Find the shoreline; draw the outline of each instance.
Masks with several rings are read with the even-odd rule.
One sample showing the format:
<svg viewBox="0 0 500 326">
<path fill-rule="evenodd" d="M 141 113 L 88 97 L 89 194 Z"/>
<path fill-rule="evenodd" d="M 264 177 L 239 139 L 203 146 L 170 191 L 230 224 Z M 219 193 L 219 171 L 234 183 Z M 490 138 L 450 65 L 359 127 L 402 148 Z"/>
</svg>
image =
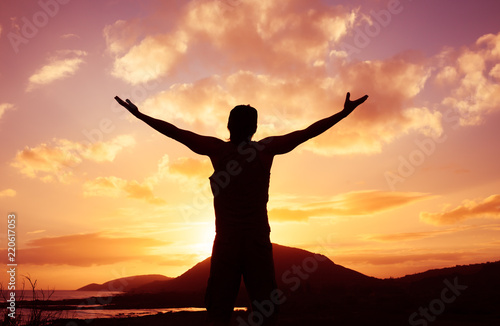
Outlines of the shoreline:
<svg viewBox="0 0 500 326">
<path fill-rule="evenodd" d="M 196 326 L 204 325 L 206 321 L 207 316 L 206 312 L 174 312 L 160 313 L 144 316 L 137 316 L 129 317 L 125 316 L 121 317 L 89 319 L 59 319 L 52 322 L 51 325 L 56 326 L 86 326 L 90 324 L 99 326 L 102 325 L 169 325 L 175 326 L 177 325 Z"/>
</svg>

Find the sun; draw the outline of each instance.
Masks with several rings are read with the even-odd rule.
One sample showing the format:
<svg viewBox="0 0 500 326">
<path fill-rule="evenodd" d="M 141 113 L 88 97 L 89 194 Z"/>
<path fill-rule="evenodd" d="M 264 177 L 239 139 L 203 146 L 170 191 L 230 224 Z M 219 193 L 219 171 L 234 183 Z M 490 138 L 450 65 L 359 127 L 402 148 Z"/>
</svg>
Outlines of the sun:
<svg viewBox="0 0 500 326">
<path fill-rule="evenodd" d="M 200 223 L 196 228 L 193 233 L 192 243 L 189 247 L 192 249 L 192 253 L 199 256 L 204 259 L 211 256 L 214 238 L 215 236 L 215 226 L 213 222 L 211 223 Z"/>
</svg>

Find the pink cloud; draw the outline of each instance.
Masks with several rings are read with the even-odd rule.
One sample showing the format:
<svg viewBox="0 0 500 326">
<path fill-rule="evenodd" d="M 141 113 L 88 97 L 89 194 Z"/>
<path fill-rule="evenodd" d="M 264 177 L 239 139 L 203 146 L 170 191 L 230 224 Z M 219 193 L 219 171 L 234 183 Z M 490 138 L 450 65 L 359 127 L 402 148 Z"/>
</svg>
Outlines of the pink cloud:
<svg viewBox="0 0 500 326">
<path fill-rule="evenodd" d="M 1 103 L 0 106 L 0 120 L 5 113 L 6 112 L 10 110 L 14 110 L 16 109 L 14 105 L 10 103 Z"/>
<path fill-rule="evenodd" d="M 88 54 L 84 51 L 76 50 L 63 50 L 55 52 L 57 53 L 48 58 L 49 62 L 39 69 L 29 77 L 29 83 L 26 90 L 28 93 L 37 87 L 51 83 L 57 80 L 63 79 L 75 74 L 79 69 L 84 60 L 82 59 Z"/>
<path fill-rule="evenodd" d="M 460 115 L 460 125 L 476 125 L 482 123 L 484 115 L 497 111 L 500 106 L 500 86 L 499 82 L 500 78 L 500 33 L 496 34 L 488 34 L 478 38 L 475 44 L 457 50 L 449 49 L 444 50 L 439 59 L 443 62 L 439 68 L 436 78 L 437 83 L 445 86 L 450 87 L 449 94 L 443 99 L 442 104 L 448 107 L 455 109 Z"/>
<path fill-rule="evenodd" d="M 302 1 L 295 0 L 284 3 L 273 3 L 261 1 L 242 1 L 235 5 L 233 10 L 227 10 L 220 0 L 190 1 L 184 7 L 174 9 L 178 14 L 174 24 L 166 24 L 162 13 L 171 17 L 172 7 L 161 7 L 147 20 L 118 21 L 104 29 L 104 34 L 108 47 L 108 51 L 116 56 L 113 74 L 131 83 L 140 83 L 170 74 L 176 65 L 182 62 L 183 57 L 187 56 L 192 60 L 200 61 L 209 66 L 214 62 L 221 67 L 225 66 L 224 61 L 239 65 L 239 69 L 258 69 L 288 75 L 299 70 L 303 71 L 314 66 L 324 66 L 329 50 L 329 43 L 338 41 L 345 34 L 355 18 L 355 13 L 341 6 L 329 6 L 318 0 L 310 1 L 305 5 Z M 150 20 L 158 21 L 154 25 Z"/>
</svg>

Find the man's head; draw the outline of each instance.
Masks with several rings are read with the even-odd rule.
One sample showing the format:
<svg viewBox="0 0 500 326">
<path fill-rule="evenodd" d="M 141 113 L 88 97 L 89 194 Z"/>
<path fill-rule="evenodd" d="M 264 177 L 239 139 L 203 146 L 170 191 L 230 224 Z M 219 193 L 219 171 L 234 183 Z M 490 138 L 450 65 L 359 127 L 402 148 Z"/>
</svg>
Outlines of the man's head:
<svg viewBox="0 0 500 326">
<path fill-rule="evenodd" d="M 229 117 L 227 126 L 230 132 L 230 138 L 231 142 L 235 143 L 239 143 L 243 141 L 247 141 L 251 139 L 257 128 L 257 110 L 249 105 L 238 105 L 231 110 Z"/>
</svg>

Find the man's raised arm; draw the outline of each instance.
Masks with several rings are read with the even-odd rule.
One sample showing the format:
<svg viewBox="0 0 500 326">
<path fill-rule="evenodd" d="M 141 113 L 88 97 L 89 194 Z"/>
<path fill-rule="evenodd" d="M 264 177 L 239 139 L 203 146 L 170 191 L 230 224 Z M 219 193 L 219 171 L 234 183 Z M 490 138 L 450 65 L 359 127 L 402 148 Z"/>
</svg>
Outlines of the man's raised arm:
<svg viewBox="0 0 500 326">
<path fill-rule="evenodd" d="M 135 104 L 134 104 L 128 99 L 124 101 L 116 95 L 115 97 L 116 101 L 136 117 L 144 122 L 159 132 L 183 144 L 189 148 L 195 153 L 209 156 L 215 153 L 223 141 L 217 138 L 199 135 L 190 131 L 178 128 L 172 124 L 165 121 L 153 118 L 140 112 Z"/>
<path fill-rule="evenodd" d="M 289 152 L 302 143 L 321 134 L 349 115 L 354 109 L 365 101 L 368 97 L 368 94 L 356 100 L 352 101 L 350 99 L 350 94 L 348 91 L 343 110 L 327 118 L 317 121 L 305 129 L 292 132 L 288 134 L 280 136 L 268 137 L 260 141 L 265 146 L 264 151 L 274 155 L 284 154 Z"/>
</svg>

